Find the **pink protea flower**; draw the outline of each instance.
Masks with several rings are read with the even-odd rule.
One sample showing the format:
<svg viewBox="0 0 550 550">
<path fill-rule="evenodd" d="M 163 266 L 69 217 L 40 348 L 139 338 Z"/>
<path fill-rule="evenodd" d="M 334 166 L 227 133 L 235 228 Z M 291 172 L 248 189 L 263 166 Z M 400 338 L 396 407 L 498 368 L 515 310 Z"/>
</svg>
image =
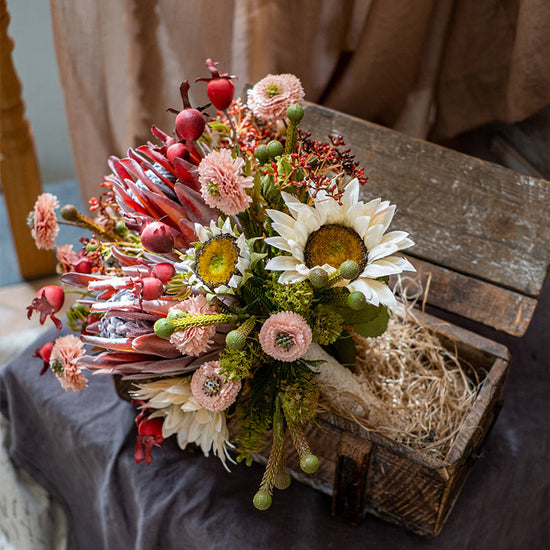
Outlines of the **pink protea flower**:
<svg viewBox="0 0 550 550">
<path fill-rule="evenodd" d="M 182 354 L 187 355 L 199 356 L 206 351 L 211 343 L 216 330 L 215 326 L 204 326 L 177 331 L 170 336 L 170 341 Z M 199 294 L 189 298 L 170 308 L 171 313 L 177 310 L 185 313 L 194 314 L 212 314 L 217 313 L 216 308 L 208 304 L 204 294 Z"/>
<path fill-rule="evenodd" d="M 312 332 L 310 327 L 302 316 L 294 312 L 289 311 L 285 311 L 271 315 L 264 323 L 260 331 L 259 336 L 260 343 L 264 352 L 275 359 L 287 362 L 291 362 L 301 357 L 307 352 L 312 341 Z"/>
<path fill-rule="evenodd" d="M 297 103 L 303 99 L 304 93 L 300 80 L 295 75 L 289 74 L 283 74 L 275 75 L 269 74 L 258 82 L 252 89 L 248 91 L 248 106 L 256 117 L 265 122 L 273 122 L 286 116 L 286 111 L 291 104 Z"/>
<path fill-rule="evenodd" d="M 198 169 L 202 197 L 209 206 L 217 208 L 227 215 L 235 215 L 247 209 L 252 200 L 246 193 L 246 189 L 253 187 L 253 177 L 244 177 L 241 173 L 244 163 L 243 159 L 239 158 L 233 159 L 229 149 L 224 149 L 210 152 L 201 162 Z"/>
<path fill-rule="evenodd" d="M 76 360 L 84 355 L 84 345 L 79 338 L 73 335 L 67 335 L 56 340 L 50 355 L 50 367 L 56 375 L 60 382 L 64 390 L 80 391 L 86 388 L 87 381 L 76 362 Z"/>
<path fill-rule="evenodd" d="M 220 373 L 220 366 L 218 361 L 211 361 L 203 364 L 196 370 L 191 379 L 191 389 L 196 402 L 203 407 L 211 411 L 221 411 L 227 409 L 235 400 L 241 388 L 241 380 L 233 381 L 227 380 L 225 376 Z"/>
<path fill-rule="evenodd" d="M 57 199 L 53 194 L 47 193 L 40 194 L 35 203 L 33 212 L 30 214 L 29 223 L 32 228 L 31 233 L 38 249 L 52 250 L 55 246 L 55 238 L 59 232 L 59 228 L 54 210 L 59 207 L 59 203 Z"/>
</svg>

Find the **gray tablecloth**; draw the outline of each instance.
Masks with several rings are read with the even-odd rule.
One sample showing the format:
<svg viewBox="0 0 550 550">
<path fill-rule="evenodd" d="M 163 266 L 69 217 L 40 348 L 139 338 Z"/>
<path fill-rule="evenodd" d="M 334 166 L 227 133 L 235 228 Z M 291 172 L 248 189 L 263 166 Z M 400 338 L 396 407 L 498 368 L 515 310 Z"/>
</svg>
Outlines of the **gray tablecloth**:
<svg viewBox="0 0 550 550">
<path fill-rule="evenodd" d="M 504 407 L 441 535 L 427 540 L 369 515 L 357 528 L 330 516 L 330 498 L 298 483 L 276 494 L 270 511 L 260 513 L 250 503 L 262 476 L 262 467 L 237 465 L 228 474 L 216 458 L 180 451 L 172 440 L 166 441 L 162 452 L 155 448 L 152 465 L 136 464 L 133 455 L 135 439 L 133 407 L 116 396 L 110 377 L 90 377 L 89 389 L 79 394 L 63 391 L 51 372 L 39 378 L 40 360 L 30 357 L 40 340 L 0 371 L 0 404 L 2 413 L 12 422 L 13 438 L 10 456 L 60 501 L 68 516 L 71 549 L 89 550 L 160 549 L 336 549 L 347 548 L 390 549 L 458 549 L 517 550 L 550 548 L 550 286 L 548 282 L 528 333 L 523 339 L 505 338 L 514 359 L 506 388 Z M 40 342 L 56 337 L 52 330 Z"/>
</svg>

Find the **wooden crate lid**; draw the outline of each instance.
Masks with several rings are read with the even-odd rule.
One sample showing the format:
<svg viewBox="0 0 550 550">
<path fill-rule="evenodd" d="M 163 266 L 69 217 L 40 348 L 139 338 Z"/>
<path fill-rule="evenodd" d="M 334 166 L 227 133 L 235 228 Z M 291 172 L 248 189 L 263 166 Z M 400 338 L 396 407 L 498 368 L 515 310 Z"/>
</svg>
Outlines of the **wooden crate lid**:
<svg viewBox="0 0 550 550">
<path fill-rule="evenodd" d="M 391 228 L 408 231 L 416 244 L 407 254 L 422 276 L 431 275 L 427 303 L 440 308 L 517 336 L 525 332 L 534 311 L 550 262 L 550 182 L 523 175 L 509 169 L 462 154 L 320 106 L 308 104 L 302 128 L 311 130 L 313 138 L 326 140 L 328 136 L 342 135 L 369 179 L 362 193 L 365 200 L 380 196 L 397 204 L 397 212 Z"/>
</svg>

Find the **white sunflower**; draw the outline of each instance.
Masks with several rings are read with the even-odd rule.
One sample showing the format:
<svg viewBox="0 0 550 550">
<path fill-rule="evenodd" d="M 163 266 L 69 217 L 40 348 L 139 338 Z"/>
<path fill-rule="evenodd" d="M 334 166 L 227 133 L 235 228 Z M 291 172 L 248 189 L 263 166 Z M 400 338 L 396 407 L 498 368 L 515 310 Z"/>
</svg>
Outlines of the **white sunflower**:
<svg viewBox="0 0 550 550">
<path fill-rule="evenodd" d="M 180 448 L 184 450 L 188 443 L 196 443 L 207 457 L 211 452 L 219 458 L 227 470 L 226 460 L 233 462 L 228 450 L 232 446 L 229 440 L 229 433 L 224 411 L 211 411 L 199 405 L 193 395 L 190 384 L 191 376 L 183 378 L 167 378 L 144 384 L 138 385 L 138 390 L 132 393 L 133 398 L 147 401 L 146 408 L 155 410 L 149 418 L 159 417 L 164 419 L 162 430 L 163 437 L 167 438 L 175 434 Z"/>
<path fill-rule="evenodd" d="M 347 287 L 351 292 L 358 291 L 363 294 L 367 302 L 377 306 L 395 304 L 395 297 L 385 282 L 377 279 L 390 275 L 415 270 L 409 261 L 393 254 L 414 244 L 405 231 L 394 231 L 385 233 L 393 217 L 396 206 L 377 198 L 367 203 L 359 201 L 359 182 L 355 178 L 346 187 L 340 203 L 324 191 L 318 193 L 313 206 L 306 205 L 290 194 L 282 193 L 291 216 L 276 210 L 267 210 L 272 226 L 279 236 L 267 238 L 266 243 L 290 254 L 273 258 L 266 263 L 266 270 L 281 271 L 279 283 L 293 283 L 307 279 L 311 270 L 317 267 L 323 268 L 329 275 L 335 272 L 345 260 L 353 260 L 359 265 L 360 275 L 352 281 L 341 281 L 338 285 Z"/>
<path fill-rule="evenodd" d="M 242 280 L 246 270 L 250 264 L 250 251 L 244 234 L 238 235 L 231 225 L 229 216 L 220 228 L 216 221 L 211 221 L 209 227 L 195 224 L 195 231 L 199 239 L 198 244 L 186 251 L 185 258 L 176 267 L 182 270 L 190 272 L 189 283 L 207 292 L 213 292 L 217 294 L 226 294 L 237 288 Z"/>
</svg>

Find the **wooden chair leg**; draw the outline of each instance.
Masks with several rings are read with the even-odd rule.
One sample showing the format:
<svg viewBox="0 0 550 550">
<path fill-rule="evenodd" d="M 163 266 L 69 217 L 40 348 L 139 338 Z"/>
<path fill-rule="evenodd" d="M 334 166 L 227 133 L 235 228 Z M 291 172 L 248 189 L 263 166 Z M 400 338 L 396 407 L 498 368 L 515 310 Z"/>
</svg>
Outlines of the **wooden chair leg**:
<svg viewBox="0 0 550 550">
<path fill-rule="evenodd" d="M 41 183 L 34 143 L 30 125 L 25 116 L 25 107 L 21 95 L 22 89 L 11 58 L 14 43 L 7 33 L 9 17 L 6 0 L 0 0 L 0 179 L 5 200 L 22 277 L 27 280 L 55 273 L 55 260 L 52 252 L 37 250 L 26 222 L 27 215 L 33 208 L 36 198 L 41 192 Z"/>
</svg>

